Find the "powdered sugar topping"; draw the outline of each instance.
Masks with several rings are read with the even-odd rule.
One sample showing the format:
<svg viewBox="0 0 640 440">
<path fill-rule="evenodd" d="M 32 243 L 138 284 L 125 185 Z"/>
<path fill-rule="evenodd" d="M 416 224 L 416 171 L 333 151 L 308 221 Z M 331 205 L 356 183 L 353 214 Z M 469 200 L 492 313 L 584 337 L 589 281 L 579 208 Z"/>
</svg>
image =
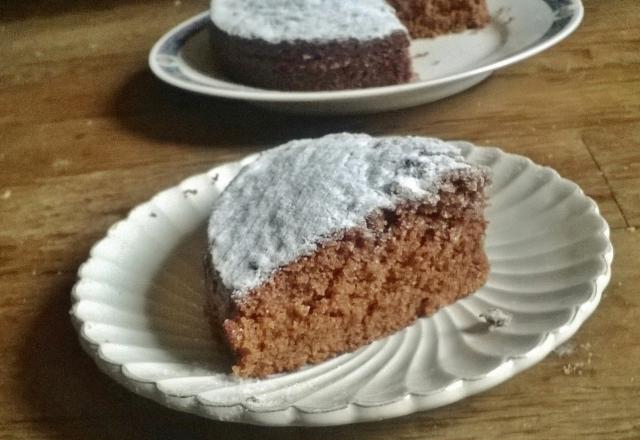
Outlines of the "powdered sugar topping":
<svg viewBox="0 0 640 440">
<path fill-rule="evenodd" d="M 215 203 L 208 230 L 213 265 L 225 286 L 233 291 L 233 298 L 239 298 L 268 279 L 278 268 L 315 251 L 318 244 L 336 237 L 341 230 L 362 225 L 366 216 L 382 208 L 391 208 L 403 201 L 418 200 L 435 204 L 439 199 L 439 191 L 454 191 L 454 186 L 446 182 L 446 178 L 462 174 L 484 177 L 484 170 L 465 162 L 458 148 L 438 139 L 418 137 L 391 137 L 375 138 L 367 135 L 342 133 L 315 139 L 296 140 L 262 153 L 258 159 L 246 166 L 230 184 Z"/>
<path fill-rule="evenodd" d="M 407 33 L 406 29 L 399 20 L 391 6 L 383 0 L 211 0 L 211 19 L 216 26 L 228 34 L 244 38 L 261 39 L 274 44 L 286 41 L 327 41 L 352 39 L 363 40 L 385 37 L 396 31 Z"/>
</svg>

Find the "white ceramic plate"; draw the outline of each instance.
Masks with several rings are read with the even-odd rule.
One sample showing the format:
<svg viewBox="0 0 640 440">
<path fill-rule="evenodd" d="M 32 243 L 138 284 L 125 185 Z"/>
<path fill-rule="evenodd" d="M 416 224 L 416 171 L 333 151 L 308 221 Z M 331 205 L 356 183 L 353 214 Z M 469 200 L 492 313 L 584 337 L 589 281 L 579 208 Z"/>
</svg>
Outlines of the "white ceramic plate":
<svg viewBox="0 0 640 440">
<path fill-rule="evenodd" d="M 408 84 L 355 90 L 324 92 L 290 92 L 259 89 L 232 82 L 224 77 L 216 67 L 209 45 L 206 27 L 209 20 L 208 12 L 204 12 L 182 23 L 167 33 L 155 44 L 149 56 L 151 70 L 163 81 L 183 89 L 212 96 L 243 100 L 274 109 L 306 113 L 337 114 L 375 112 L 403 108 L 435 101 L 463 91 L 485 79 L 495 70 L 525 59 L 550 47 L 565 38 L 575 30 L 581 21 L 584 11 L 580 0 L 488 0 L 492 21 L 490 25 L 479 31 L 475 30 L 431 39 L 420 39 L 412 41 L 411 50 L 414 66 L 418 79 Z"/>
<path fill-rule="evenodd" d="M 486 250 L 492 267 L 488 283 L 474 294 L 397 333 L 358 350 L 290 374 L 276 375 L 263 380 L 241 380 L 229 374 L 230 362 L 212 340 L 203 311 L 203 255 L 206 247 L 205 224 L 216 198 L 241 167 L 256 156 L 215 168 L 205 174 L 194 176 L 133 209 L 126 219 L 115 224 L 104 238 L 93 247 L 89 260 L 79 268 L 79 279 L 72 292 L 72 318 L 83 346 L 103 371 L 133 391 L 172 408 L 220 420 L 270 425 L 332 425 L 388 418 L 445 405 L 496 385 L 544 358 L 554 348 L 569 338 L 595 309 L 608 282 L 613 253 L 608 228 L 596 205 L 577 185 L 559 176 L 554 170 L 534 164 L 531 160 L 494 149 L 459 143 L 470 161 L 487 165 L 492 171 Z M 482 316 L 497 310 L 511 318 L 501 327 L 490 326 Z"/>
</svg>

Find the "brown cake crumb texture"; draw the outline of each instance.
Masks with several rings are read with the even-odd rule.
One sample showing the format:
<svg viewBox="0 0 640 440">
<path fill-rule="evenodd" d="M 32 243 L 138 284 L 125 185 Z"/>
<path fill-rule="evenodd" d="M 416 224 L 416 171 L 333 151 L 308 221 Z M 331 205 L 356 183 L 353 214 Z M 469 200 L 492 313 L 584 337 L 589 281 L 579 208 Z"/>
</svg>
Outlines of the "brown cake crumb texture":
<svg viewBox="0 0 640 440">
<path fill-rule="evenodd" d="M 394 210 L 383 210 L 367 219 L 367 227 L 347 230 L 341 238 L 324 244 L 313 255 L 303 257 L 279 270 L 270 280 L 252 291 L 237 303 L 211 304 L 221 312 L 217 315 L 231 317 L 223 322 L 225 336 L 236 357 L 235 374 L 242 376 L 261 377 L 274 373 L 292 370 L 308 363 L 317 363 L 337 354 L 350 351 L 377 338 L 390 334 L 476 290 L 486 281 L 489 265 L 482 246 L 486 223 L 483 216 L 484 196 L 471 182 L 453 182 L 457 191 L 441 194 L 440 202 L 435 206 L 415 202 L 402 205 Z M 208 295 L 215 301 L 225 295 Z"/>
<path fill-rule="evenodd" d="M 490 17 L 485 0 L 387 0 L 394 7 L 399 18 L 408 29 L 412 38 L 427 38 L 447 33 L 482 27 L 490 21 Z"/>
<path fill-rule="evenodd" d="M 333 90 L 382 86 L 406 82 L 410 79 L 412 74 L 409 56 L 409 41 L 406 35 L 400 32 L 393 33 L 387 37 L 363 41 L 353 39 L 339 42 L 315 43 L 300 41 L 272 44 L 259 40 L 248 40 L 227 34 L 210 23 L 210 35 L 216 58 L 224 72 L 235 80 L 254 86 L 270 89 L 310 91 Z"/>
</svg>

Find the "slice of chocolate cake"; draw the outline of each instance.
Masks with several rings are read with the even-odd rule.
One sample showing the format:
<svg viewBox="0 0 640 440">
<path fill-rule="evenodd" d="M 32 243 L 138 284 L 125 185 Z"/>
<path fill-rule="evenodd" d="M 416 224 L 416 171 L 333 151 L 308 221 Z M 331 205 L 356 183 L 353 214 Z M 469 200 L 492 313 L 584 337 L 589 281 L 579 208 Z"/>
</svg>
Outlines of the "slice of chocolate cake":
<svg viewBox="0 0 640 440">
<path fill-rule="evenodd" d="M 383 0 L 360 0 L 354 1 L 334 0 L 214 0 L 211 5 L 211 40 L 216 59 L 225 73 L 233 79 L 246 84 L 271 89 L 298 90 L 334 90 L 380 86 L 407 82 L 411 76 L 408 34 L 392 8 Z"/>
<path fill-rule="evenodd" d="M 308 363 L 315 363 L 354 349 L 396 331 L 478 289 L 486 280 L 489 265 L 483 249 L 485 188 L 489 180 L 485 169 L 465 162 L 454 145 L 435 139 L 416 137 L 375 137 L 359 134 L 335 134 L 316 139 L 297 140 L 265 152 L 241 170 L 215 203 L 208 228 L 210 247 L 207 260 L 208 307 L 214 329 L 223 337 L 236 357 L 233 371 L 240 376 L 260 377 L 277 372 L 290 371 Z"/>
</svg>

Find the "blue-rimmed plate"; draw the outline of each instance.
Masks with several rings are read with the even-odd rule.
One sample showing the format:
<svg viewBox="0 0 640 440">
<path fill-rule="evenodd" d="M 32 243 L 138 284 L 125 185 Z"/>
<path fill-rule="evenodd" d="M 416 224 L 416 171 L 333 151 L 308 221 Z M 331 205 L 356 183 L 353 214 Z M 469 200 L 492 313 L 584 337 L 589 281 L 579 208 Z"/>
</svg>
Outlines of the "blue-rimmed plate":
<svg viewBox="0 0 640 440">
<path fill-rule="evenodd" d="M 584 10 L 580 0 L 487 0 L 493 21 L 482 30 L 476 30 L 430 39 L 412 40 L 411 51 L 416 78 L 413 82 L 400 85 L 353 90 L 322 92 L 291 92 L 259 89 L 235 83 L 224 77 L 216 67 L 209 45 L 207 27 L 209 13 L 204 12 L 180 24 L 162 37 L 151 50 L 149 61 L 151 69 L 160 79 L 179 88 L 212 96 L 242 100 L 280 110 L 308 113 L 368 113 L 403 108 L 435 101 L 467 89 L 487 78 L 495 70 L 523 60 L 556 44 L 574 31 L 582 20 Z"/>
</svg>

